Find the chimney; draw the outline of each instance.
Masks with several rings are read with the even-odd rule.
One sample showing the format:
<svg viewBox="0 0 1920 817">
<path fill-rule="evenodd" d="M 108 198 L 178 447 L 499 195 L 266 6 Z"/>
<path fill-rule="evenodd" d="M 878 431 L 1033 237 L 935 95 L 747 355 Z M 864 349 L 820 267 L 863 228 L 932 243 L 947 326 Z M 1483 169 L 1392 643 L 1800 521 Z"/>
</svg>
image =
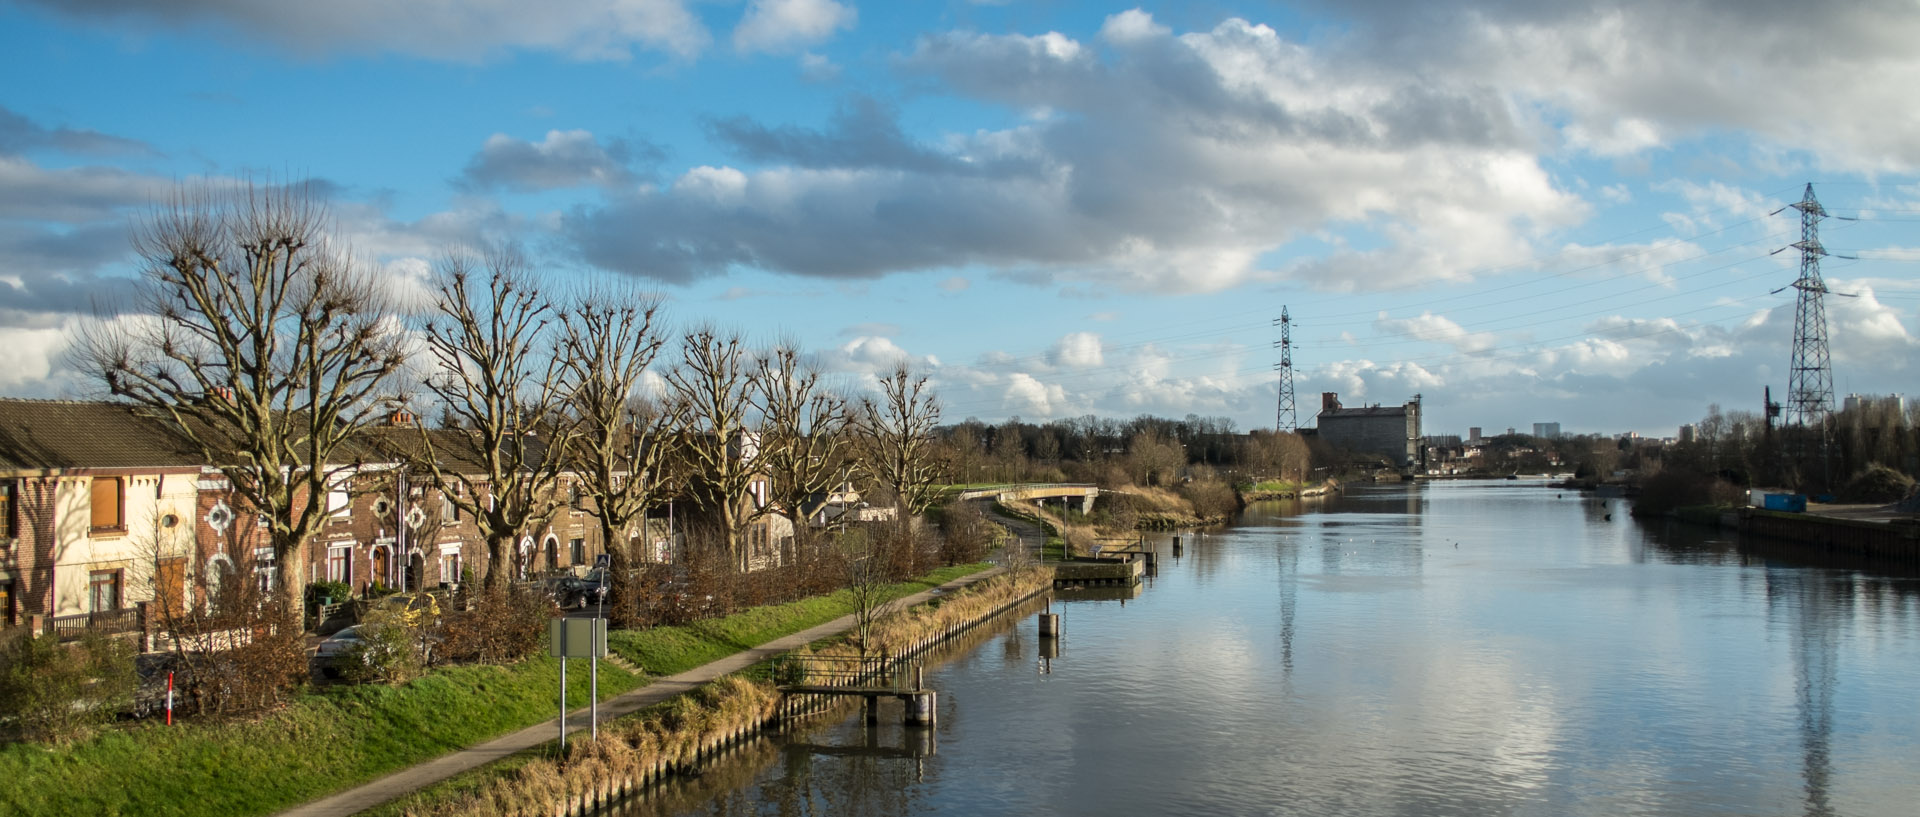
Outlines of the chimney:
<svg viewBox="0 0 1920 817">
<path fill-rule="evenodd" d="M 1331 392 L 1324 392 L 1322 395 L 1322 413 L 1340 410 L 1341 406 L 1337 398 L 1337 393 Z"/>
<path fill-rule="evenodd" d="M 415 416 L 407 409 L 403 407 L 394 410 L 389 416 L 387 425 L 394 427 L 413 427 L 415 423 Z"/>
</svg>

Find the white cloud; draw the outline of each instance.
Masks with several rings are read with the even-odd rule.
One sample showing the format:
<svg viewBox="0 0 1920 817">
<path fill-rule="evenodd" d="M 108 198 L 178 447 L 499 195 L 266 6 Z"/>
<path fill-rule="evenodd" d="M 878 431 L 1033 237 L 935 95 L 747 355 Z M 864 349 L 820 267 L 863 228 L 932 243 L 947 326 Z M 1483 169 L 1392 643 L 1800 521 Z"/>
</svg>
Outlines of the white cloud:
<svg viewBox="0 0 1920 817">
<path fill-rule="evenodd" d="M 1155 22 L 1150 14 L 1138 8 L 1134 8 L 1108 17 L 1103 24 L 1099 36 L 1103 39 L 1116 44 L 1129 44 L 1170 35 L 1170 29 Z"/>
<path fill-rule="evenodd" d="M 733 34 L 733 44 L 736 50 L 743 52 L 785 52 L 824 41 L 839 29 L 851 29 L 857 21 L 857 10 L 832 0 L 752 0 Z"/>
<path fill-rule="evenodd" d="M 1067 399 L 1064 389 L 1060 385 L 1044 384 L 1023 371 L 1011 375 L 1005 388 L 1003 406 L 1009 414 L 1027 417 L 1049 418 L 1065 412 Z"/>
<path fill-rule="evenodd" d="M 1102 366 L 1104 362 L 1102 343 L 1100 336 L 1089 332 L 1075 332 L 1062 337 L 1048 354 L 1049 364 L 1071 368 L 1085 368 Z"/>
<path fill-rule="evenodd" d="M 1401 336 L 1417 340 L 1446 344 L 1463 353 L 1480 353 L 1492 348 L 1499 340 L 1491 332 L 1470 333 L 1448 318 L 1427 312 L 1413 318 L 1399 319 L 1388 318 L 1387 313 L 1381 312 L 1374 322 L 1375 330 L 1385 334 Z"/>
</svg>

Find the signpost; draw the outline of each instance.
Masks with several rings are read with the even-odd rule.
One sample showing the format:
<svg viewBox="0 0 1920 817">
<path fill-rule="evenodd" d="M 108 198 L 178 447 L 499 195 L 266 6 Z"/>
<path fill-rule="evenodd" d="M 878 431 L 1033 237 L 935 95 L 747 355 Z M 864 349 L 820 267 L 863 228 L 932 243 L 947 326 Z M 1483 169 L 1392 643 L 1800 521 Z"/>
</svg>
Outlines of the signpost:
<svg viewBox="0 0 1920 817">
<path fill-rule="evenodd" d="M 591 667 L 595 676 L 592 680 L 592 713 L 594 734 L 597 738 L 597 658 L 606 654 L 607 646 L 606 618 L 578 619 L 563 617 L 549 620 L 549 655 L 560 659 L 560 688 L 559 695 L 560 717 L 560 746 L 565 749 L 567 726 L 566 691 L 566 671 L 568 658 L 585 657 L 592 659 Z"/>
</svg>

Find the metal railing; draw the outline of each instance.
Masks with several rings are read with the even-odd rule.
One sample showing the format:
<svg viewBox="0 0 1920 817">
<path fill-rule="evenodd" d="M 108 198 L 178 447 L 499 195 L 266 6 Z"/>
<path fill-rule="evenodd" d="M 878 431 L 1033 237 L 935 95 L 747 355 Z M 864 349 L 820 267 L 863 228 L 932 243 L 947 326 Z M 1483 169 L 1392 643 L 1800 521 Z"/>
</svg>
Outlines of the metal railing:
<svg viewBox="0 0 1920 817">
<path fill-rule="evenodd" d="M 63 639 L 76 639 L 90 631 L 112 634 L 130 632 L 140 629 L 138 609 L 132 608 L 121 609 L 52 617 L 50 621 L 51 630 Z"/>
</svg>

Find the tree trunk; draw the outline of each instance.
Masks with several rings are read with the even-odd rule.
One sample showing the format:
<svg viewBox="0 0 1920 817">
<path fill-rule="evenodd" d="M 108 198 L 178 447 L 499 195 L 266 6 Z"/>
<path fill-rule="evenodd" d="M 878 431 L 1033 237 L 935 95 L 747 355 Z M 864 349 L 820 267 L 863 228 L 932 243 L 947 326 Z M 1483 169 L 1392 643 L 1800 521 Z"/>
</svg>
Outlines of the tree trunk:
<svg viewBox="0 0 1920 817">
<path fill-rule="evenodd" d="M 629 548 L 629 543 L 624 537 L 620 537 L 613 522 L 603 518 L 600 523 L 603 538 L 602 545 L 608 556 L 607 585 L 607 596 L 611 602 L 613 626 L 624 629 L 636 626 L 637 598 L 637 583 L 632 575 L 632 559 Z"/>
<path fill-rule="evenodd" d="M 273 545 L 278 573 L 279 595 L 289 610 L 298 611 L 303 608 L 305 584 L 304 578 L 307 572 L 307 544 L 305 538 L 276 536 Z"/>
<path fill-rule="evenodd" d="M 510 575 L 503 567 L 506 563 L 505 556 L 511 551 L 512 534 L 488 534 L 487 543 L 488 560 L 483 581 L 484 590 L 492 592 L 504 590 L 509 580 Z"/>
</svg>

